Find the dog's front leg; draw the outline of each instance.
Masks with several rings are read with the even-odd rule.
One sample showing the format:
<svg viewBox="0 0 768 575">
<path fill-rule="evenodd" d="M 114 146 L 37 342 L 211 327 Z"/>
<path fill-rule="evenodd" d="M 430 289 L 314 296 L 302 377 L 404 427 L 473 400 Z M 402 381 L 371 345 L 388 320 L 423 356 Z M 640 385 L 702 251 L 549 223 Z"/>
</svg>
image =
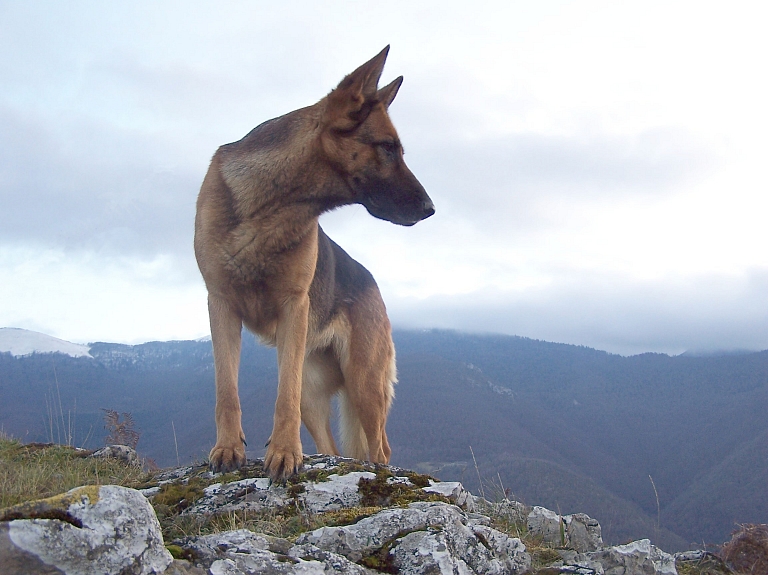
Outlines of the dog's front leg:
<svg viewBox="0 0 768 575">
<path fill-rule="evenodd" d="M 239 316 L 234 313 L 223 299 L 209 295 L 208 302 L 215 367 L 216 401 L 215 415 L 217 431 L 217 441 L 209 456 L 210 466 L 213 471 L 230 471 L 241 467 L 246 464 L 245 439 L 241 424 L 241 410 L 238 393 L 238 372 L 241 347 L 241 338 L 242 322 Z"/>
<path fill-rule="evenodd" d="M 284 305 L 277 327 L 278 377 L 278 391 L 275 409 L 273 429 L 266 454 L 264 465 L 273 481 L 283 481 L 300 469 L 303 458 L 300 436 L 302 371 L 306 347 L 309 307 L 309 296 L 305 293 L 291 298 Z"/>
</svg>

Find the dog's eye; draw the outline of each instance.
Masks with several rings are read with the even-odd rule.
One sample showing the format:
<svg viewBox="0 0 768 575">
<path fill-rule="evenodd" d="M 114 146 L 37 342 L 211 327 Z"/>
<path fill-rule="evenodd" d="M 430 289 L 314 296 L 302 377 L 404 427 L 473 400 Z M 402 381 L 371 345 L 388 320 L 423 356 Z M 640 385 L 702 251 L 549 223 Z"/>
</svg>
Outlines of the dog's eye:
<svg viewBox="0 0 768 575">
<path fill-rule="evenodd" d="M 385 141 L 378 143 L 378 146 L 385 152 L 388 157 L 394 158 L 397 156 L 398 146 L 396 142 L 392 141 Z"/>
</svg>

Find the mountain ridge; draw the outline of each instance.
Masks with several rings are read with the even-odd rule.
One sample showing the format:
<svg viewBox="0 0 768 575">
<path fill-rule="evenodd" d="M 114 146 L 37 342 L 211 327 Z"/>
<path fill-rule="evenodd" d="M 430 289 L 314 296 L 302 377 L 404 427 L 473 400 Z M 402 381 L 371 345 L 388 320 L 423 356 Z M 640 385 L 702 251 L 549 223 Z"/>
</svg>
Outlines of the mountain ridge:
<svg viewBox="0 0 768 575">
<path fill-rule="evenodd" d="M 648 354 L 626 357 L 584 347 L 512 337 L 430 330 L 417 332 L 395 331 L 400 380 L 388 427 L 395 465 L 417 469 L 439 466 L 444 480 L 461 480 L 474 492 L 506 488 L 528 503 L 569 512 L 585 512 L 605 523 L 607 541 L 660 536 L 666 549 L 681 549 L 702 541 L 714 543 L 726 540 L 735 522 L 760 522 L 768 513 L 764 492 L 755 489 L 754 478 L 768 477 L 768 457 L 754 463 L 768 426 L 763 415 L 768 408 L 768 351 L 738 356 L 694 357 Z M 28 441 L 57 439 L 72 417 L 75 443 L 98 438 L 104 408 L 132 414 L 142 434 L 138 449 L 164 466 L 177 463 L 175 444 L 183 461 L 204 458 L 215 440 L 212 351 L 210 341 L 179 341 L 130 345 L 99 343 L 90 345 L 91 358 L 44 354 L 16 357 L 0 352 L 0 427 Z M 252 337 L 243 337 L 240 382 L 244 427 L 250 446 L 262 444 L 270 434 L 277 375 L 275 350 L 258 345 Z M 302 435 L 306 453 L 314 448 L 310 437 Z M 714 502 L 711 510 L 698 508 L 703 500 Z M 250 448 L 249 457 L 261 457 L 261 449 Z M 53 404 L 60 417 L 51 417 Z M 659 509 L 653 487 L 658 487 Z"/>
<path fill-rule="evenodd" d="M 89 345 L 77 344 L 42 333 L 20 328 L 4 327 L 0 329 L 0 353 L 9 353 L 14 356 L 23 356 L 38 353 L 59 353 L 75 357 L 91 357 L 89 351 Z"/>
</svg>

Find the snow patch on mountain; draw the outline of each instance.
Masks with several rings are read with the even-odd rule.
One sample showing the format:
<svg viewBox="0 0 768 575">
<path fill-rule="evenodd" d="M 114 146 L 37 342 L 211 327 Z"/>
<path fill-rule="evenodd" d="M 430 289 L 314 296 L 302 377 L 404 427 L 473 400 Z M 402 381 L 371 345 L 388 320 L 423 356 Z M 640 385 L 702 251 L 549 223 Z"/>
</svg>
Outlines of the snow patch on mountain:
<svg viewBox="0 0 768 575">
<path fill-rule="evenodd" d="M 41 333 L 23 329 L 6 327 L 0 329 L 0 353 L 10 353 L 14 356 L 24 356 L 36 353 L 60 353 L 75 357 L 92 357 L 89 352 L 90 348 L 88 345 L 76 344 Z"/>
</svg>

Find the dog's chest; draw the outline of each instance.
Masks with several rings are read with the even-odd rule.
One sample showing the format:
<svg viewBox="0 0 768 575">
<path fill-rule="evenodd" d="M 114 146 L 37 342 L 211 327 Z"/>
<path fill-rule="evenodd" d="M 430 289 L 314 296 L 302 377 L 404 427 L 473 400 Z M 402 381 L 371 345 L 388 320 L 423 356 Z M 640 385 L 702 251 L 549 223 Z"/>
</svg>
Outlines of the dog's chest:
<svg viewBox="0 0 768 575">
<path fill-rule="evenodd" d="M 241 226 L 232 232 L 225 248 L 226 270 L 232 281 L 243 286 L 252 286 L 258 283 L 267 283 L 275 285 L 296 275 L 297 270 L 315 269 L 317 257 L 317 224 L 296 218 L 283 218 L 280 222 L 263 220 L 250 222 Z M 299 282 L 305 283 L 310 277 Z M 299 275 L 306 276 L 302 271 Z"/>
</svg>

